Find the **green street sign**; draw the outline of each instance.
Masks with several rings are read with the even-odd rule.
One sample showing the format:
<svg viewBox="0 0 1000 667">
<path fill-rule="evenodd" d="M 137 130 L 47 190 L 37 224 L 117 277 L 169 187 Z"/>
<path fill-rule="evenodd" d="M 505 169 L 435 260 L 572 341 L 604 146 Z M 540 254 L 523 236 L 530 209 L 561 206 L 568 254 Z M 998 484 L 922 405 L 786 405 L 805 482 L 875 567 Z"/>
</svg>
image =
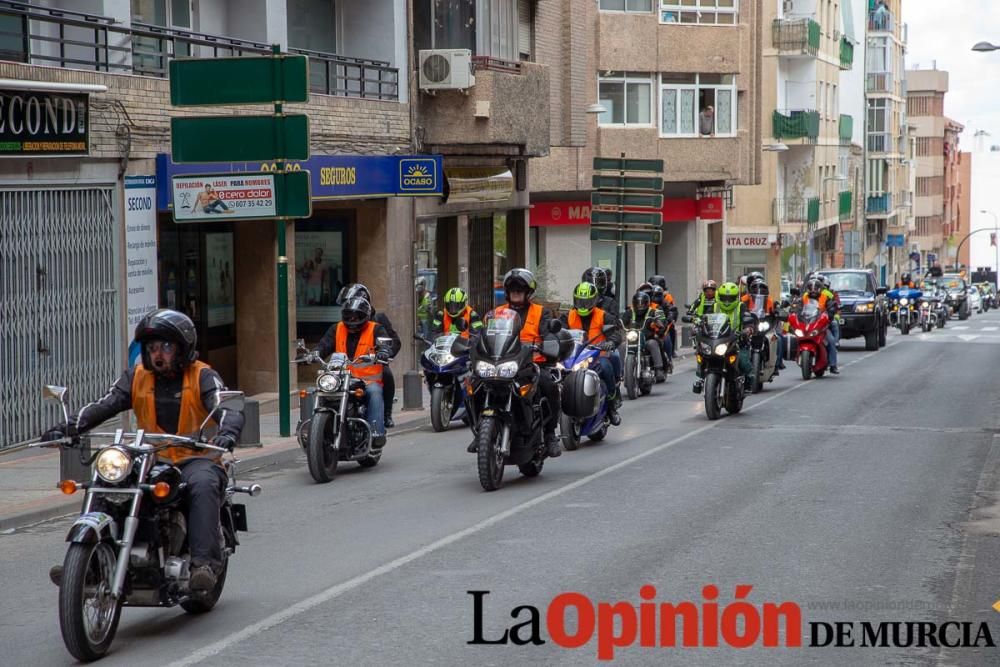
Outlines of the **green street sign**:
<svg viewBox="0 0 1000 667">
<path fill-rule="evenodd" d="M 174 176 L 171 180 L 171 204 L 174 220 L 179 223 L 204 222 L 222 222 L 251 219 L 298 218 L 307 218 L 311 216 L 311 196 L 310 171 L 303 170 L 290 172 L 253 172 Z"/>
<path fill-rule="evenodd" d="M 613 207 L 622 206 L 632 208 L 643 208 L 662 209 L 663 205 L 663 195 L 633 194 L 616 194 L 604 192 L 591 192 L 591 203 L 592 207 Z"/>
<path fill-rule="evenodd" d="M 309 98 L 308 57 L 303 55 L 231 57 L 225 58 L 192 58 L 174 59 L 169 62 L 169 75 L 171 104 L 175 106 L 189 106 L 254 104 L 278 102 L 307 102 Z"/>
<path fill-rule="evenodd" d="M 598 225 L 637 225 L 648 226 L 658 228 L 662 226 L 662 213 L 658 211 L 656 212 L 637 212 L 609 211 L 592 209 L 591 214 L 591 223 Z"/>
<path fill-rule="evenodd" d="M 590 236 L 592 241 L 605 241 L 627 243 L 652 244 L 656 245 L 661 242 L 662 234 L 661 230 L 625 230 L 613 228 L 591 227 L 591 232 Z"/>
<path fill-rule="evenodd" d="M 176 163 L 260 162 L 279 160 L 307 160 L 309 156 L 309 123 L 307 115 L 177 117 L 171 118 L 171 142 L 172 160 Z"/>
<path fill-rule="evenodd" d="M 593 161 L 593 169 L 596 171 L 609 170 L 618 171 L 662 173 L 664 169 L 664 161 L 661 159 L 633 159 L 611 158 L 595 157 Z"/>
<path fill-rule="evenodd" d="M 657 192 L 661 192 L 663 188 L 663 179 L 660 177 L 639 177 L 600 175 L 595 174 L 592 178 L 592 186 L 594 189 L 607 190 L 623 190 Z"/>
</svg>

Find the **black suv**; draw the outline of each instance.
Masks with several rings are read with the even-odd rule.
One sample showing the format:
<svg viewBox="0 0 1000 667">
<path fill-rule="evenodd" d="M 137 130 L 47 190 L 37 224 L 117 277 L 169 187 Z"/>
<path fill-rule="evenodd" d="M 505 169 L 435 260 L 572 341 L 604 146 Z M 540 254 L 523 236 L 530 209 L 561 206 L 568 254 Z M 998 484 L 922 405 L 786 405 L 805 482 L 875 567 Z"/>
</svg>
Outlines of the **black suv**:
<svg viewBox="0 0 1000 667">
<path fill-rule="evenodd" d="M 874 351 L 885 345 L 888 326 L 888 318 L 885 303 L 886 288 L 879 287 L 873 271 L 864 269 L 827 269 L 819 272 L 830 280 L 830 287 L 839 297 L 841 308 L 841 339 L 849 339 L 864 336 L 866 350 Z"/>
</svg>

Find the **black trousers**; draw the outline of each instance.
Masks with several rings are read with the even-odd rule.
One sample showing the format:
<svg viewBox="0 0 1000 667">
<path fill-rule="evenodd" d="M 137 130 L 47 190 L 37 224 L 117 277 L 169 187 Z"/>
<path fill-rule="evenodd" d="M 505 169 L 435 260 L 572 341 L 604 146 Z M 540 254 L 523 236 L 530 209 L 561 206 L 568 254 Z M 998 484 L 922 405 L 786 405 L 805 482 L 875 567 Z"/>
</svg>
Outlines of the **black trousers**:
<svg viewBox="0 0 1000 667">
<path fill-rule="evenodd" d="M 395 389 L 396 389 L 394 377 L 390 365 L 383 366 L 383 388 L 384 414 L 388 416 L 392 414 L 393 400 L 395 396 Z"/>
<path fill-rule="evenodd" d="M 209 565 L 217 570 L 222 564 L 222 546 L 220 520 L 220 513 L 226 481 L 225 472 L 219 465 L 210 460 L 201 458 L 187 460 L 179 465 L 182 475 L 182 481 L 186 483 L 187 530 L 189 547 L 191 555 L 191 566 Z"/>
<path fill-rule="evenodd" d="M 547 368 L 543 366 L 540 369 L 538 384 L 543 397 L 547 400 L 549 407 L 549 415 L 544 426 L 546 433 L 554 432 L 559 424 L 561 413 L 561 406 L 559 389 Z"/>
</svg>

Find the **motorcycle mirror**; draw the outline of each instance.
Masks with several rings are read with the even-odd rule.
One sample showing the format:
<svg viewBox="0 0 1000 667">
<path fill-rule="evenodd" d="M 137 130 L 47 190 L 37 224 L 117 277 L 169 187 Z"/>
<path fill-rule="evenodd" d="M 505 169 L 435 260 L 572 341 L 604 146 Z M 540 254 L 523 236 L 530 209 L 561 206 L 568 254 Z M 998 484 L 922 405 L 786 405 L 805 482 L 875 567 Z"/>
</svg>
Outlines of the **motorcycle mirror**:
<svg viewBox="0 0 1000 667">
<path fill-rule="evenodd" d="M 300 338 L 299 338 L 295 340 L 296 345 L 296 349 L 305 349 L 305 343 L 304 339 Z"/>
<path fill-rule="evenodd" d="M 548 328 L 550 333 L 554 334 L 557 333 L 563 329 L 563 325 L 561 321 L 554 318 L 549 320 Z"/>
<path fill-rule="evenodd" d="M 693 323 L 693 317 L 689 315 L 685 315 L 681 317 L 681 321 L 684 323 L 689 323 L 687 324 Z"/>
<path fill-rule="evenodd" d="M 227 391 L 218 391 L 218 403 L 205 418 L 199 429 L 198 440 L 202 440 L 202 435 L 207 425 L 214 417 L 216 413 L 225 410 L 242 411 L 245 406 L 245 395 L 243 391 Z"/>
<path fill-rule="evenodd" d="M 393 339 L 388 337 L 378 337 L 376 340 L 376 347 L 382 350 L 388 350 L 392 348 Z"/>
<path fill-rule="evenodd" d="M 64 423 L 69 423 L 68 408 L 66 402 L 65 397 L 68 392 L 68 388 L 64 386 L 52 385 L 44 385 L 42 393 L 44 399 L 51 400 L 59 402 L 63 413 Z"/>
<path fill-rule="evenodd" d="M 790 290 L 790 294 L 795 297 L 797 297 L 801 296 L 801 290 L 797 287 L 792 287 Z"/>
</svg>

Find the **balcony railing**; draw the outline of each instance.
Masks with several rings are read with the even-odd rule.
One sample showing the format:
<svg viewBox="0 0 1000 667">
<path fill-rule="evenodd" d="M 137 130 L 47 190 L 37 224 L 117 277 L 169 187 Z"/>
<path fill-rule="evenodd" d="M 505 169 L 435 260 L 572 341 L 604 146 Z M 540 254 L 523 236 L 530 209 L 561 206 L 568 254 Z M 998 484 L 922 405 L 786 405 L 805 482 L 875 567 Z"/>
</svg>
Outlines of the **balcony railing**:
<svg viewBox="0 0 1000 667">
<path fill-rule="evenodd" d="M 820 218 L 820 198 L 775 198 L 772 203 L 772 220 L 775 225 L 798 224 L 816 224 Z"/>
<path fill-rule="evenodd" d="M 839 139 L 842 144 L 850 144 L 853 136 L 853 119 L 852 115 L 842 114 L 839 117 Z"/>
<path fill-rule="evenodd" d="M 849 70 L 853 68 L 854 50 L 854 44 L 845 36 L 840 39 L 840 52 L 839 56 L 840 64 L 840 68 L 844 70 Z"/>
<path fill-rule="evenodd" d="M 790 51 L 803 54 L 816 55 L 819 51 L 821 34 L 819 24 L 812 19 L 804 18 L 802 19 L 776 19 L 772 25 L 772 38 L 774 47 L 780 51 Z"/>
<path fill-rule="evenodd" d="M 818 138 L 820 125 L 819 111 L 809 110 L 775 110 L 772 118 L 774 138 L 786 138 L 790 139 L 801 138 L 809 138 L 814 139 Z"/>
<path fill-rule="evenodd" d="M 867 137 L 867 149 L 869 153 L 890 153 L 894 144 L 892 136 L 888 133 L 869 133 Z"/>
<path fill-rule="evenodd" d="M 895 33 L 895 21 L 892 13 L 886 10 L 880 11 L 871 11 L 868 15 L 868 32 L 884 32 Z"/>
<path fill-rule="evenodd" d="M 129 28 L 118 26 L 112 18 L 4 0 L 0 0 L 0 17 L 14 17 L 18 29 L 0 30 L 0 59 L 27 63 L 96 71 L 126 73 L 163 78 L 167 76 L 169 60 L 175 57 L 213 58 L 217 57 L 271 54 L 269 44 L 246 40 L 133 22 Z M 290 48 L 290 52 L 310 56 L 311 90 L 318 93 L 340 96 L 392 100 L 398 100 L 398 69 L 385 62 Z"/>
<path fill-rule="evenodd" d="M 839 193 L 838 200 L 838 213 L 841 220 L 849 219 L 852 215 L 853 207 L 853 198 L 851 190 L 847 190 Z"/>
<path fill-rule="evenodd" d="M 866 79 L 866 90 L 870 93 L 892 93 L 894 89 L 894 77 L 892 72 L 868 72 Z"/>
<path fill-rule="evenodd" d="M 893 197 L 891 193 L 881 193 L 883 194 L 868 195 L 866 203 L 866 213 L 871 215 L 888 214 L 893 210 Z"/>
</svg>

